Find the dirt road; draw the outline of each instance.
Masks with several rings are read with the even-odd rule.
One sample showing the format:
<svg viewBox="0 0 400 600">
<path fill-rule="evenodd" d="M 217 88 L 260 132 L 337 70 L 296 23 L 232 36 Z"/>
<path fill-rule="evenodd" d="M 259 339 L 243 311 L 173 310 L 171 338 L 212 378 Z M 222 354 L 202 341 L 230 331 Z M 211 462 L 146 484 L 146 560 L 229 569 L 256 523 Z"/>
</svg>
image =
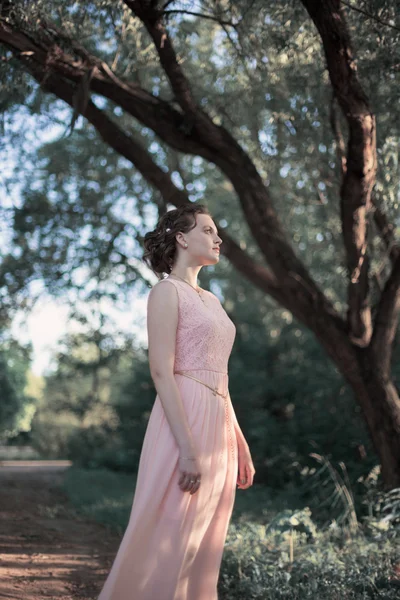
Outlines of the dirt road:
<svg viewBox="0 0 400 600">
<path fill-rule="evenodd" d="M 62 598 L 66 600 L 96 600 L 118 547 L 120 538 L 103 526 L 78 516 L 59 487 L 68 464 L 53 463 L 42 466 L 36 465 L 34 460 L 15 466 L 11 463 L 0 465 L 0 598 L 12 600 L 38 600 Z"/>
</svg>

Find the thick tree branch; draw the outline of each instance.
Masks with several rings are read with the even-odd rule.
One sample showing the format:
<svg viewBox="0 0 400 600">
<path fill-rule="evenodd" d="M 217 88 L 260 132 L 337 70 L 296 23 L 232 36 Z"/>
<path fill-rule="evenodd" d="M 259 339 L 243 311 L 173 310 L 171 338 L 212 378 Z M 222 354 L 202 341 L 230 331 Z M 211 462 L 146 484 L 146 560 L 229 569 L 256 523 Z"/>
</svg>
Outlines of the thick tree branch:
<svg viewBox="0 0 400 600">
<path fill-rule="evenodd" d="M 318 0 L 302 0 L 303 4 L 314 22 L 321 36 L 334 93 L 347 120 L 349 131 L 346 164 L 346 168 L 341 187 L 341 211 L 344 243 L 346 250 L 349 276 L 348 299 L 348 318 L 350 337 L 353 342 L 361 346 L 368 346 L 372 333 L 371 311 L 368 296 L 369 288 L 368 280 L 369 260 L 367 251 L 368 235 L 368 215 L 371 208 L 371 195 L 377 169 L 375 118 L 370 108 L 368 99 L 358 79 L 349 36 L 340 0 L 327 0 L 322 3 Z"/>
<path fill-rule="evenodd" d="M 378 205 L 373 193 L 371 199 L 373 206 L 373 210 L 374 221 L 384 243 L 389 257 L 394 264 L 400 251 L 400 247 L 393 234 L 394 226 L 389 222 L 386 214 Z M 336 146 L 336 152 L 342 178 L 343 178 L 346 172 L 345 142 L 341 131 L 340 130 L 338 118 L 335 108 L 335 97 L 333 93 L 332 99 L 330 117 L 331 126 Z"/>
<path fill-rule="evenodd" d="M 336 98 L 333 92 L 331 101 L 330 120 L 331 127 L 333 134 L 335 142 L 336 148 L 336 153 L 342 179 L 346 172 L 346 148 L 345 143 L 341 129 L 339 123 L 339 121 L 335 105 Z"/>
<path fill-rule="evenodd" d="M 164 13 L 156 8 L 152 8 L 146 0 L 124 0 L 124 2 L 141 21 L 150 35 L 158 54 L 161 65 L 168 78 L 176 100 L 184 112 L 189 123 L 200 131 L 202 140 L 205 144 L 209 144 L 213 147 L 224 143 L 224 131 L 213 124 L 210 118 L 199 106 L 194 97 L 188 80 L 179 62 L 164 23 L 163 17 Z"/>
<path fill-rule="evenodd" d="M 176 99 L 185 113 L 195 118 L 201 112 L 195 101 L 187 79 L 180 65 L 162 20 L 163 12 L 152 6 L 145 0 L 124 0 L 125 3 L 142 22 L 145 26 L 152 39 L 159 56 L 161 65 L 167 75 Z"/>
<path fill-rule="evenodd" d="M 379 302 L 375 319 L 375 323 L 373 335 L 371 341 L 371 348 L 374 354 L 376 360 L 376 364 L 381 374 L 386 380 L 390 380 L 390 373 L 393 341 L 397 330 L 400 307 L 400 254 L 396 259 L 391 273 L 386 283 Z"/>
<path fill-rule="evenodd" d="M 154 161 L 150 154 L 142 144 L 120 129 L 105 112 L 96 107 L 92 101 L 88 101 L 82 112 L 83 116 L 94 126 L 104 141 L 117 152 L 131 162 L 138 170 L 150 185 L 156 189 L 162 194 L 165 204 L 169 203 L 178 207 L 190 203 L 187 194 L 174 185 L 168 173 L 164 172 Z M 263 289 L 278 302 L 284 305 L 286 301 L 282 287 L 270 271 L 264 266 L 256 263 L 229 235 L 221 226 L 219 232 L 222 240 L 221 253 L 227 257 L 238 270 L 250 280 L 259 285 L 261 279 Z M 46 91 L 53 93 L 73 107 L 75 91 L 74 85 L 66 81 L 60 81 L 55 75 L 51 75 L 46 78 L 43 86 Z M 37 66 L 31 66 L 31 72 L 38 82 L 44 79 L 44 70 Z"/>
<path fill-rule="evenodd" d="M 393 270 L 387 281 L 381 296 L 374 321 L 373 333 L 371 339 L 371 347 L 375 355 L 377 365 L 386 378 L 389 378 L 393 342 L 397 330 L 400 307 L 399 294 L 400 276 L 400 247 L 394 236 L 394 226 L 389 222 L 385 213 L 377 204 L 376 198 L 372 195 L 374 221 L 386 247 L 387 253 L 393 265 Z M 344 154 L 345 144 L 339 127 L 338 120 L 335 110 L 333 97 L 331 109 L 331 124 L 335 140 L 338 160 L 343 178 L 346 172 L 346 158 Z"/>
</svg>

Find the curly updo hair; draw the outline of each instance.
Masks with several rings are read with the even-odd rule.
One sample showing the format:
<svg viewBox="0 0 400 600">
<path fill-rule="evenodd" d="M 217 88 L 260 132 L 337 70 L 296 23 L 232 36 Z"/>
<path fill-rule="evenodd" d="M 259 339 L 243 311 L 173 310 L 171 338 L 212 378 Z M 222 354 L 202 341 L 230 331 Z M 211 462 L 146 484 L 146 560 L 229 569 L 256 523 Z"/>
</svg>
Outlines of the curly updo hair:
<svg viewBox="0 0 400 600">
<path fill-rule="evenodd" d="M 143 242 L 145 250 L 143 256 L 143 260 L 161 280 L 164 273 L 170 273 L 177 254 L 177 244 L 175 236 L 178 232 L 187 233 L 196 226 L 196 214 L 205 214 L 210 215 L 207 207 L 202 204 L 188 204 L 166 212 L 159 220 L 154 230 L 146 233 Z"/>
</svg>

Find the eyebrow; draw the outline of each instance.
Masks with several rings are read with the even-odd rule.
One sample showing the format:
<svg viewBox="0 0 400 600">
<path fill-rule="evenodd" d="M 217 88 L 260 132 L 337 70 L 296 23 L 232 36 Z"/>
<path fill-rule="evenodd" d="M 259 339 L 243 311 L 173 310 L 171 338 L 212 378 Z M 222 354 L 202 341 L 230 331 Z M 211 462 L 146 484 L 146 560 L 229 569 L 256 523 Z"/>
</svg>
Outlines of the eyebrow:
<svg viewBox="0 0 400 600">
<path fill-rule="evenodd" d="M 218 230 L 214 230 L 214 228 L 212 226 L 208 225 L 206 226 L 204 226 L 203 229 L 211 228 L 211 229 L 217 233 L 217 235 L 219 235 L 218 232 Z"/>
</svg>

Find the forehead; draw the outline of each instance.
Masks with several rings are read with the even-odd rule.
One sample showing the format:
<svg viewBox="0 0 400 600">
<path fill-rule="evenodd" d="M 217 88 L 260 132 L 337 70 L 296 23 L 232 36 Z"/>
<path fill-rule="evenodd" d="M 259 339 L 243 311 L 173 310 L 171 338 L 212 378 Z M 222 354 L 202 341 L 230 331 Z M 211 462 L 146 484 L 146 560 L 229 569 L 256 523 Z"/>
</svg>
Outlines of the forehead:
<svg viewBox="0 0 400 600">
<path fill-rule="evenodd" d="M 212 219 L 209 215 L 203 214 L 197 214 L 196 217 L 197 228 L 202 228 L 206 226 L 210 226 L 214 228 L 215 230 L 215 225 Z"/>
</svg>

